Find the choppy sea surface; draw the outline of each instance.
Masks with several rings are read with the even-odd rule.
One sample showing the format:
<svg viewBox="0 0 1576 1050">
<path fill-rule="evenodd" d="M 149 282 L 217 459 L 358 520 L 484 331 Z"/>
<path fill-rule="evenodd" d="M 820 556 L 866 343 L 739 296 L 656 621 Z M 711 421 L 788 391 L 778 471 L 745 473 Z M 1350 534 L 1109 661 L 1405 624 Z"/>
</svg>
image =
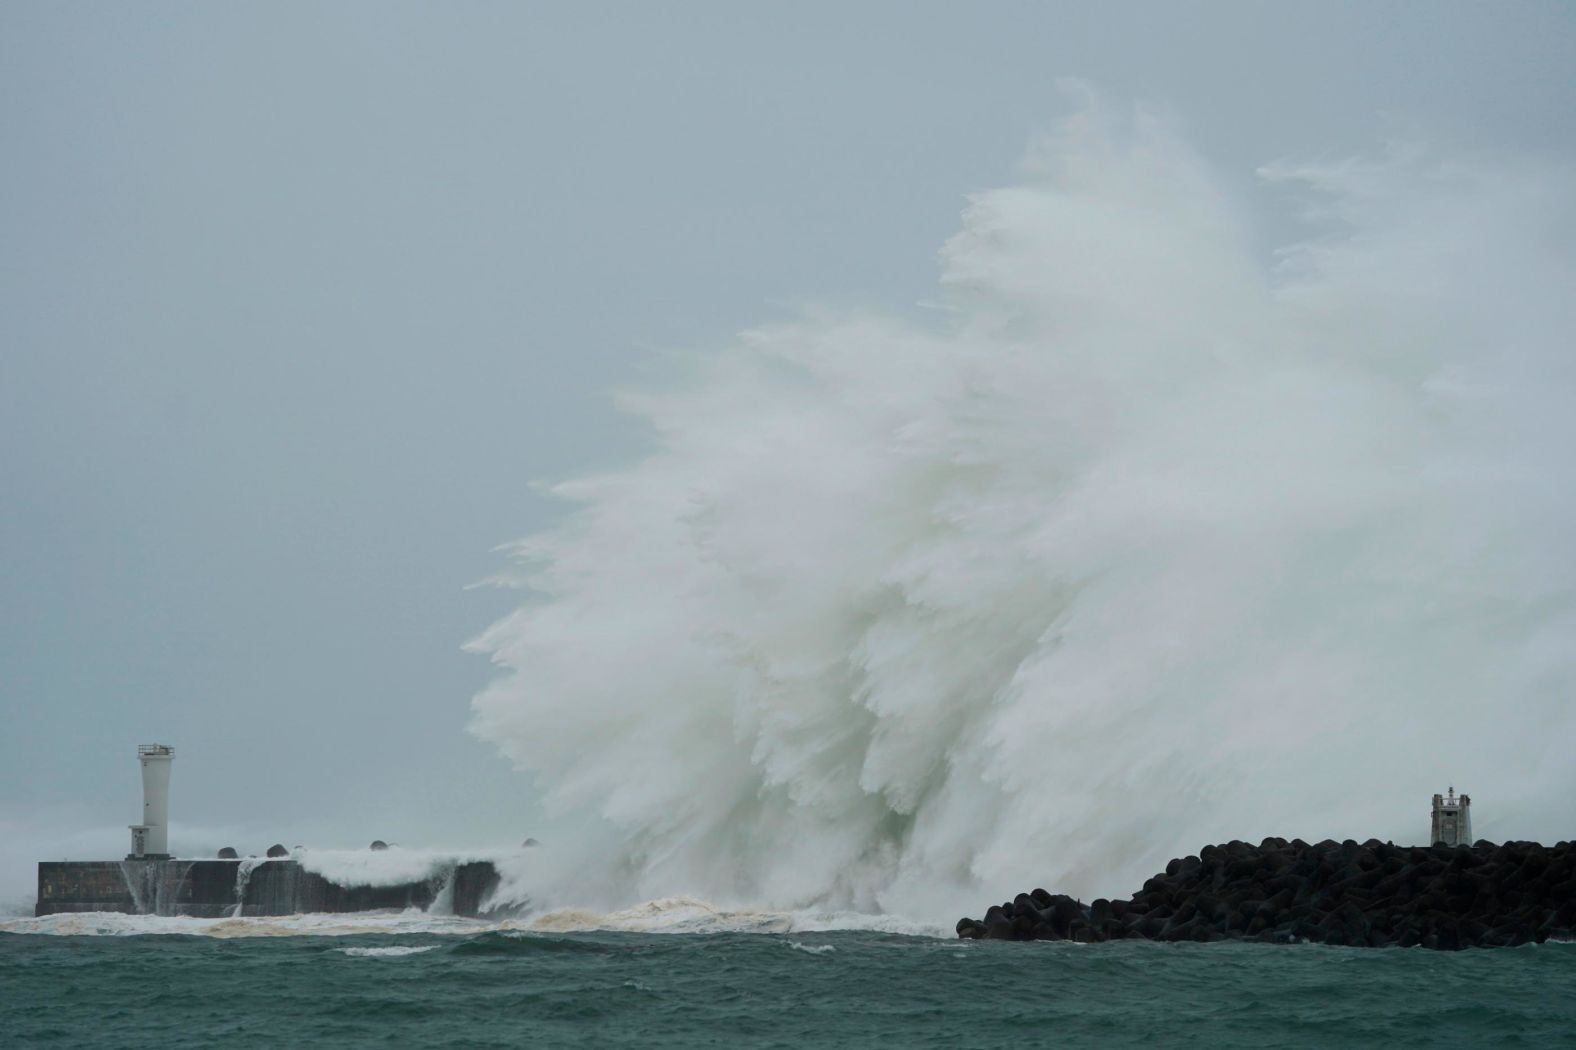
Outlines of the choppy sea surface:
<svg viewBox="0 0 1576 1050">
<path fill-rule="evenodd" d="M 1023 1046 L 1398 1047 L 1576 1046 L 1576 943 L 1445 953 L 1414 949 L 1358 949 L 1309 945 L 1111 943 L 1098 945 L 980 942 L 868 929 L 820 929 L 805 919 L 725 920 L 702 909 L 669 908 L 592 928 L 572 914 L 526 924 L 486 924 L 412 916 L 319 916 L 280 920 L 191 920 L 95 915 L 0 921 L 0 1047 L 387 1047 L 1019 1047 Z"/>
</svg>

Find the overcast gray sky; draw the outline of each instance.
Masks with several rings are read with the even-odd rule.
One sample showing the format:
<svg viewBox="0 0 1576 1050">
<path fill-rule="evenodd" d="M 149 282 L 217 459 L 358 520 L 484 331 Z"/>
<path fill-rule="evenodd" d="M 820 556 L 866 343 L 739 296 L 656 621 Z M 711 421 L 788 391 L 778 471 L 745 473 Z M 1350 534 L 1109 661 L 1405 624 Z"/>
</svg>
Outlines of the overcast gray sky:
<svg viewBox="0 0 1576 1050">
<path fill-rule="evenodd" d="M 1260 163 L 1374 150 L 1396 134 L 1470 150 L 1576 155 L 1576 8 L 1564 3 L 1414 3 L 176 4 L 10 3 L 0 5 L 0 822 L 8 840 L 0 897 L 15 893 L 31 859 L 99 845 L 139 813 L 134 744 L 174 743 L 174 846 L 234 834 L 245 851 L 276 841 L 352 845 L 377 837 L 446 844 L 508 842 L 539 830 L 531 784 L 462 730 L 489 666 L 459 648 L 518 598 L 466 586 L 505 567 L 492 548 L 550 523 L 562 510 L 531 487 L 638 454 L 642 435 L 614 411 L 609 391 L 659 375 L 666 350 L 703 351 L 803 303 L 868 304 L 903 313 L 932 293 L 937 248 L 955 229 L 965 193 L 1009 181 L 1029 139 L 1061 111 L 1058 80 L 1081 77 L 1117 99 L 1145 99 L 1174 108 L 1208 158 L 1246 185 Z"/>
</svg>

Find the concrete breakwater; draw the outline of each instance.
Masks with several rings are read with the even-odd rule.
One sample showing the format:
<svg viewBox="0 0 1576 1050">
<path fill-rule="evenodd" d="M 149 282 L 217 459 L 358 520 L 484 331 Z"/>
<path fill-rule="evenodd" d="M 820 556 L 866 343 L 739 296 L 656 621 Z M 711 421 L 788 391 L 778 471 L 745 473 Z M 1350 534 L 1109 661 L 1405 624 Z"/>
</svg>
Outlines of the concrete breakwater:
<svg viewBox="0 0 1576 1050">
<path fill-rule="evenodd" d="M 36 915 L 96 911 L 214 918 L 288 915 L 318 912 L 336 913 L 438 906 L 444 912 L 469 918 L 483 914 L 500 877 L 490 861 L 461 862 L 420 880 L 380 885 L 339 885 L 289 859 L 237 859 L 89 861 L 39 862 Z"/>
<path fill-rule="evenodd" d="M 1168 941 L 1250 940 L 1277 943 L 1308 942 L 1360 946 L 1419 946 L 1438 949 L 1509 946 L 1576 936 L 1576 842 L 1547 846 L 1526 841 L 1466 846 L 1401 847 L 1375 840 L 1309 843 L 1270 838 L 1255 846 L 1239 841 L 1205 847 L 1198 855 L 1172 861 L 1129 899 L 1083 902 L 1039 889 L 989 909 L 982 920 L 964 918 L 957 923 L 958 937 L 979 939 L 1100 941 L 1135 938 Z"/>
</svg>

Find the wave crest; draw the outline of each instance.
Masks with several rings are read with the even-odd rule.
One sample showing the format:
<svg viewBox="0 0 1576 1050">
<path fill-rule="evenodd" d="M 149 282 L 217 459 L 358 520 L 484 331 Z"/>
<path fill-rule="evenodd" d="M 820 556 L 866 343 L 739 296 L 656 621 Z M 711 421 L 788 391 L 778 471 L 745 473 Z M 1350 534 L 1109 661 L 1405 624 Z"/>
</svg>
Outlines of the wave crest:
<svg viewBox="0 0 1576 1050">
<path fill-rule="evenodd" d="M 506 672 L 475 699 L 473 730 L 535 775 L 550 805 L 587 822 L 581 855 L 537 900 L 631 900 L 687 892 L 774 908 L 820 906 L 948 918 L 992 894 L 1043 884 L 1071 893 L 1128 892 L 1169 858 L 1209 841 L 1266 836 L 1420 838 L 1426 797 L 1450 778 L 1484 800 L 1481 832 L 1537 838 L 1576 786 L 1571 693 L 1576 681 L 1576 509 L 1572 182 L 1567 172 L 1396 155 L 1379 162 L 1271 166 L 1262 175 L 1305 205 L 1314 233 L 1265 263 L 1246 210 L 1165 119 L 1117 120 L 1095 108 L 1073 118 L 1036 150 L 1023 184 L 975 195 L 943 256 L 944 322 L 924 327 L 873 314 L 817 315 L 751 332 L 673 387 L 624 398 L 654 429 L 653 451 L 630 468 L 557 486 L 578 507 L 560 528 L 517 545 L 534 598 L 474 642 Z"/>
</svg>

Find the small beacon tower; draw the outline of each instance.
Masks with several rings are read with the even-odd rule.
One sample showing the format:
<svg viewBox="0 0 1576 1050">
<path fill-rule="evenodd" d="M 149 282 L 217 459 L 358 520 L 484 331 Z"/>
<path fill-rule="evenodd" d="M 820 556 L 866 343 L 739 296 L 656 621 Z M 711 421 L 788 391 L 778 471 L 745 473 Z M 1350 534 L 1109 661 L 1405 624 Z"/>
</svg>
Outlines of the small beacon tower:
<svg viewBox="0 0 1576 1050">
<path fill-rule="evenodd" d="M 138 746 L 137 752 L 141 767 L 144 797 L 142 824 L 130 826 L 132 846 L 127 860 L 162 860 L 170 858 L 168 847 L 168 800 L 169 782 L 174 749 L 168 745 L 148 744 Z"/>
<path fill-rule="evenodd" d="M 1451 846 L 1470 846 L 1472 842 L 1470 818 L 1470 797 L 1465 794 L 1456 797 L 1452 785 L 1447 796 L 1433 794 L 1430 843 Z"/>
</svg>

